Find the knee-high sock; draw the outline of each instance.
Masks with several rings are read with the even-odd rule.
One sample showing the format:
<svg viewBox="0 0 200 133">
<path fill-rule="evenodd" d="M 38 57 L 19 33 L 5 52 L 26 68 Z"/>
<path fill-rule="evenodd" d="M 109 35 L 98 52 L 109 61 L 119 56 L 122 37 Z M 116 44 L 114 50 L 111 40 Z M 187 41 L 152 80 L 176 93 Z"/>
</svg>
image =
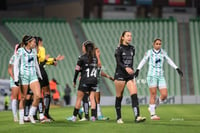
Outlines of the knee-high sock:
<svg viewBox="0 0 200 133">
<path fill-rule="evenodd" d="M 96 109 L 97 107 L 97 116 L 102 116 L 102 114 L 100 104 L 97 104 Z"/>
<path fill-rule="evenodd" d="M 48 115 L 49 114 L 49 110 L 50 106 L 51 98 L 49 94 L 48 94 L 46 95 L 45 95 L 44 99 L 45 113 L 43 114 Z"/>
<path fill-rule="evenodd" d="M 40 119 L 43 119 L 44 118 L 43 111 L 43 98 L 40 98 L 39 105 L 38 104 L 39 111 L 39 115 Z"/>
<path fill-rule="evenodd" d="M 73 116 L 77 117 L 77 115 L 79 111 L 79 109 L 74 108 L 73 115 Z"/>
<path fill-rule="evenodd" d="M 25 100 L 24 114 L 24 116 L 28 116 L 29 115 L 29 111 L 32 101 L 33 100 Z"/>
<path fill-rule="evenodd" d="M 12 102 L 12 109 L 13 117 L 17 117 L 17 107 L 18 103 L 17 105 L 17 99 L 13 99 Z"/>
<path fill-rule="evenodd" d="M 85 116 L 85 118 L 89 118 L 89 107 L 88 98 L 90 96 L 86 93 L 85 92 L 83 99 L 83 105 Z"/>
<path fill-rule="evenodd" d="M 115 107 L 117 116 L 117 120 L 121 118 L 121 102 L 123 97 L 116 97 L 115 103 Z"/>
<path fill-rule="evenodd" d="M 141 115 L 140 114 L 138 99 L 137 94 L 133 94 L 132 96 L 131 94 L 132 106 L 135 117 L 136 118 Z"/>
</svg>

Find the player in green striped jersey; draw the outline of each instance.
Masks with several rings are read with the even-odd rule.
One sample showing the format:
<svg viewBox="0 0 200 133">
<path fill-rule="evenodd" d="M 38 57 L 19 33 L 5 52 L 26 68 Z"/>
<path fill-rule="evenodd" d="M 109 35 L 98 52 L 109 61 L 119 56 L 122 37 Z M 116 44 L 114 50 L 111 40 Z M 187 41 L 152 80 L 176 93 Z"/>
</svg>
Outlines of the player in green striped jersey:
<svg viewBox="0 0 200 133">
<path fill-rule="evenodd" d="M 150 101 L 148 110 L 149 110 L 151 117 L 152 120 L 160 120 L 160 117 L 156 115 L 155 111 L 156 105 L 156 101 L 157 88 L 159 88 L 160 94 L 159 100 L 157 100 L 158 101 L 157 104 L 161 102 L 167 98 L 167 87 L 166 82 L 164 77 L 163 64 L 166 59 L 169 65 L 170 64 L 173 68 L 177 70 L 178 74 L 183 77 L 183 73 L 182 72 L 169 57 L 165 51 L 161 48 L 161 39 L 155 39 L 153 43 L 153 49 L 148 50 L 145 54 L 143 58 L 139 64 L 136 71 L 134 75 L 137 77 L 141 68 L 142 68 L 144 64 L 148 61 L 149 65 L 149 68 L 147 76 L 147 82 L 149 87 L 150 95 Z"/>
<path fill-rule="evenodd" d="M 34 96 L 34 99 L 31 107 L 29 113 L 29 118 L 32 123 L 35 123 L 33 116 L 34 115 L 38 105 L 40 96 L 41 96 L 40 89 L 40 85 L 38 81 L 38 77 L 41 78 L 42 78 L 38 64 L 37 59 L 37 52 L 35 48 L 36 43 L 34 37 L 25 35 L 22 40 L 23 44 L 24 42 L 25 47 L 19 48 L 17 52 L 15 61 L 14 62 L 14 80 L 16 85 L 19 86 L 19 84 L 22 86 L 20 103 L 19 104 L 19 124 L 24 124 L 24 119 L 23 121 L 24 113 L 24 105 L 26 94 L 27 94 L 28 86 L 30 86 L 30 88 L 33 92 Z"/>
</svg>

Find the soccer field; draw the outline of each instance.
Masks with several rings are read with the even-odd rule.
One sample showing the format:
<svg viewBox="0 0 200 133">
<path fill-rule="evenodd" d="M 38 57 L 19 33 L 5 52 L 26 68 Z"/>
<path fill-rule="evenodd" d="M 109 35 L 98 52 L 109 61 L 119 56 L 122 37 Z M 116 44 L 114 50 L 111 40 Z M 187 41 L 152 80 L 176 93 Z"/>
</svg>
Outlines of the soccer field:
<svg viewBox="0 0 200 133">
<path fill-rule="evenodd" d="M 28 123 L 23 124 L 25 125 L 19 125 L 18 123 L 14 123 L 12 119 L 12 111 L 6 111 L 0 112 L 0 133 L 22 133 L 26 132 L 27 133 L 31 132 L 38 133 L 42 132 L 42 133 L 46 132 L 51 133 L 64 133 L 62 132 L 71 133 L 132 133 L 130 132 L 139 133 L 196 133 L 200 132 L 200 105 L 162 105 L 157 108 L 157 113 L 162 119 L 158 121 L 152 121 L 149 117 L 149 113 L 147 110 L 147 105 L 145 106 L 140 106 L 141 114 L 147 117 L 147 120 L 143 123 L 133 123 L 133 114 L 131 106 L 122 106 L 122 117 L 124 121 L 124 124 L 117 124 L 116 121 L 115 109 L 114 106 L 106 106 L 102 107 L 102 111 L 104 115 L 109 117 L 111 119 L 107 121 L 97 121 L 93 122 L 89 121 L 81 122 L 78 121 L 74 123 L 65 120 L 66 116 L 71 116 L 73 111 L 73 107 L 57 108 L 52 108 L 50 111 L 52 116 L 56 121 L 54 122 L 41 124 L 41 123 L 34 124 Z"/>
</svg>

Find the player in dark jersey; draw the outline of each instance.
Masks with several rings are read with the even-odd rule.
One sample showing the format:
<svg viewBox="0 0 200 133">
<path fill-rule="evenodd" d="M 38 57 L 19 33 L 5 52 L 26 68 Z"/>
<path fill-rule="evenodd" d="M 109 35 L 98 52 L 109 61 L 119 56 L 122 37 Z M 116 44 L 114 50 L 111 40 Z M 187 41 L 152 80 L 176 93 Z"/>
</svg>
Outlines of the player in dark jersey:
<svg viewBox="0 0 200 133">
<path fill-rule="evenodd" d="M 116 94 L 115 107 L 117 115 L 117 123 L 121 124 L 124 123 L 121 117 L 121 103 L 125 86 L 126 84 L 129 91 L 131 98 L 133 111 L 135 116 L 135 121 L 136 123 L 145 121 L 146 119 L 145 117 L 141 117 L 140 115 L 138 99 L 137 94 L 137 89 L 136 82 L 133 75 L 134 75 L 133 62 L 133 58 L 135 54 L 135 50 L 134 46 L 130 45 L 130 44 L 132 40 L 132 36 L 131 32 L 127 31 L 124 31 L 121 36 L 119 44 L 120 43 L 115 52 L 116 64 L 117 64 L 115 74 L 115 78 L 114 76 L 115 82 L 114 80 L 116 90 Z"/>
<path fill-rule="evenodd" d="M 78 76 L 79 72 L 81 72 L 81 78 L 79 82 L 79 85 L 77 93 L 77 97 L 75 107 L 73 112 L 73 116 L 71 118 L 67 118 L 67 120 L 69 120 L 75 122 L 81 105 L 81 102 L 84 96 L 84 93 L 88 93 L 89 95 L 90 100 L 91 104 L 91 112 L 92 112 L 90 120 L 93 121 L 95 121 L 96 120 L 95 115 L 95 110 L 96 106 L 95 101 L 95 93 L 97 85 L 97 61 L 98 63 L 95 53 L 95 48 L 94 44 L 90 41 L 86 41 L 85 43 L 84 41 L 85 49 L 86 53 L 85 53 L 79 57 L 75 70 L 75 72 L 73 81 L 73 85 L 75 88 L 76 84 L 76 80 Z"/>
</svg>

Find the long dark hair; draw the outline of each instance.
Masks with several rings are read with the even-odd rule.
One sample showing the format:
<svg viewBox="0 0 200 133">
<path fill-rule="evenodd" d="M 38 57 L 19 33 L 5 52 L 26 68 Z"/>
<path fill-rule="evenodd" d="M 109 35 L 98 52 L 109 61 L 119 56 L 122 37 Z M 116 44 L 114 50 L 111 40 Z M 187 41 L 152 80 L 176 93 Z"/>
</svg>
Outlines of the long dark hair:
<svg viewBox="0 0 200 133">
<path fill-rule="evenodd" d="M 95 57 L 95 48 L 94 43 L 90 41 L 86 41 L 85 43 L 84 41 L 85 50 L 86 48 L 86 53 L 88 57 L 89 61 L 89 64 L 93 62 L 92 61 L 93 57 Z"/>
<path fill-rule="evenodd" d="M 25 35 L 22 40 L 22 43 L 26 46 L 28 43 L 29 42 L 33 40 L 34 38 L 34 37 L 26 35 Z"/>
<path fill-rule="evenodd" d="M 124 37 L 124 36 L 127 32 L 131 32 L 129 31 L 123 31 L 120 37 L 119 41 L 119 45 L 123 43 L 122 37 Z"/>
</svg>

